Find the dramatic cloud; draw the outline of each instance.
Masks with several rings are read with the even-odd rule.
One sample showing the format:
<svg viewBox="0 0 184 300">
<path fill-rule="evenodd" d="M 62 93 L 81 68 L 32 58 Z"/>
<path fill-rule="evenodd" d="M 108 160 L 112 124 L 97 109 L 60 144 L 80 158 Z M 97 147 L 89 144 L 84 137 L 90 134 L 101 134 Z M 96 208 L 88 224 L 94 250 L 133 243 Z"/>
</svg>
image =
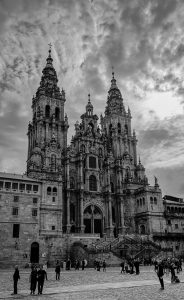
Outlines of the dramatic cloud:
<svg viewBox="0 0 184 300">
<path fill-rule="evenodd" d="M 59 81 L 59 85 L 65 89 L 67 98 L 65 110 L 69 117 L 70 128 L 68 137 L 72 136 L 74 123 L 78 120 L 85 109 L 88 93 L 90 92 L 95 114 L 104 113 L 106 102 L 107 92 L 110 85 L 112 65 L 114 69 L 117 82 L 124 98 L 125 107 L 130 107 L 132 114 L 132 127 L 137 129 L 138 149 L 143 163 L 150 178 L 156 175 L 165 193 L 183 196 L 184 188 L 182 183 L 184 159 L 183 141 L 184 135 L 183 107 L 184 97 L 183 71 L 184 61 L 183 53 L 184 47 L 184 3 L 180 0 L 91 0 L 31 0 L 0 0 L 0 142 L 0 167 L 2 171 L 24 172 L 26 168 L 27 139 L 26 135 L 27 125 L 31 117 L 31 100 L 38 87 L 48 51 L 48 43 L 52 43 L 52 54 Z"/>
</svg>

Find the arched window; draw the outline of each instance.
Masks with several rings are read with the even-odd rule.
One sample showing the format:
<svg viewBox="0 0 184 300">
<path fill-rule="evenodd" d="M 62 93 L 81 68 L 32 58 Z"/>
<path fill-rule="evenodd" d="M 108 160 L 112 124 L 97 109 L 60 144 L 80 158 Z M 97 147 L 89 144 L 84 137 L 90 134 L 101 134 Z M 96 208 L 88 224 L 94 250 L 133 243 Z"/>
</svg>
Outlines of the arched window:
<svg viewBox="0 0 184 300">
<path fill-rule="evenodd" d="M 70 189 L 74 189 L 75 187 L 75 181 L 73 177 L 70 177 Z"/>
<path fill-rule="evenodd" d="M 140 198 L 140 206 L 142 206 L 142 198 Z"/>
<path fill-rule="evenodd" d="M 174 207 L 171 207 L 171 212 L 174 213 Z"/>
<path fill-rule="evenodd" d="M 57 188 L 55 186 L 53 189 L 53 195 L 56 196 L 57 196 Z"/>
<path fill-rule="evenodd" d="M 167 211 L 170 212 L 170 208 L 171 207 L 167 206 Z"/>
<path fill-rule="evenodd" d="M 122 133 L 121 132 L 121 125 L 122 124 L 118 123 L 118 134 Z"/>
<path fill-rule="evenodd" d="M 158 198 L 154 197 L 154 204 L 157 205 L 157 199 Z"/>
<path fill-rule="evenodd" d="M 47 195 L 51 195 L 51 187 L 47 187 Z"/>
<path fill-rule="evenodd" d="M 48 118 L 50 117 L 50 106 L 48 105 L 46 105 L 45 110 L 45 117 Z"/>
<path fill-rule="evenodd" d="M 178 212 L 181 213 L 181 207 L 179 207 Z"/>
<path fill-rule="evenodd" d="M 114 186 L 113 182 L 110 183 L 111 187 L 111 193 L 114 193 Z"/>
<path fill-rule="evenodd" d="M 150 197 L 150 204 L 153 204 L 153 197 Z"/>
<path fill-rule="evenodd" d="M 175 213 L 179 212 L 178 211 L 177 207 L 175 207 Z"/>
<path fill-rule="evenodd" d="M 97 181 L 95 176 L 94 175 L 90 175 L 89 178 L 89 190 L 92 191 L 97 191 Z"/>
<path fill-rule="evenodd" d="M 60 119 L 60 110 L 57 106 L 55 109 L 55 119 L 58 120 Z"/>
<path fill-rule="evenodd" d="M 56 156 L 57 155 L 53 154 L 51 156 L 51 170 L 52 172 L 56 171 Z"/>
</svg>

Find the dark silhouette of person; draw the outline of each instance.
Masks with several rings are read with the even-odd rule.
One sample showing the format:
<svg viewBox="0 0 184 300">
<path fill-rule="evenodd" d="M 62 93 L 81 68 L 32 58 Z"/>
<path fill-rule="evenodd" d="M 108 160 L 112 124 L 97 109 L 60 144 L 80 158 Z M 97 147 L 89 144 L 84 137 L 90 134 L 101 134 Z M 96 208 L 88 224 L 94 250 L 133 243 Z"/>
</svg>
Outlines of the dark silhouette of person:
<svg viewBox="0 0 184 300">
<path fill-rule="evenodd" d="M 38 287 L 38 294 L 42 294 L 43 290 L 44 282 L 46 278 L 47 280 L 46 275 L 47 275 L 45 269 L 44 271 L 42 266 L 40 266 L 40 268 L 37 273 Z"/>
<path fill-rule="evenodd" d="M 31 293 L 29 294 L 35 294 L 35 292 L 37 284 L 37 271 L 36 266 L 33 266 L 31 267 L 32 269 L 30 276 L 30 287 Z"/>
<path fill-rule="evenodd" d="M 13 274 L 14 288 L 14 292 L 11 294 L 17 294 L 17 287 L 18 281 L 20 278 L 18 267 L 16 264 L 14 274 Z"/>
<path fill-rule="evenodd" d="M 61 270 L 59 261 L 57 261 L 55 269 L 56 275 L 56 280 L 60 280 L 60 270 Z"/>
<path fill-rule="evenodd" d="M 140 265 L 140 263 L 138 259 L 136 259 L 134 263 L 135 268 L 136 272 L 136 275 L 139 275 L 140 271 L 139 267 Z"/>
<path fill-rule="evenodd" d="M 161 260 L 158 264 L 158 268 L 157 273 L 159 280 L 160 281 L 161 289 L 164 289 L 164 282 L 163 278 L 164 274 L 164 267 L 162 262 Z"/>
<path fill-rule="evenodd" d="M 84 270 L 85 266 L 85 260 L 83 258 L 82 263 L 82 270 Z"/>
</svg>

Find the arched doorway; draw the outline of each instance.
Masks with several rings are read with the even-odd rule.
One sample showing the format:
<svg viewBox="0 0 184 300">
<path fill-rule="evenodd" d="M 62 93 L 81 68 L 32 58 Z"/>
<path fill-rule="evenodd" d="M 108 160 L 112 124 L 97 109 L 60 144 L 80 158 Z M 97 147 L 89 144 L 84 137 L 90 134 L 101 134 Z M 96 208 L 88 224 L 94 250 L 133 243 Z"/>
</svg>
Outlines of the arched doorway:
<svg viewBox="0 0 184 300">
<path fill-rule="evenodd" d="M 84 217 L 85 233 L 90 233 L 94 234 L 95 233 L 100 233 L 98 234 L 102 235 L 102 222 L 103 218 L 101 210 L 96 206 L 94 205 L 88 205 L 84 211 Z"/>
<path fill-rule="evenodd" d="M 31 249 L 30 262 L 33 263 L 39 263 L 39 244 L 37 242 L 33 242 L 31 245 Z"/>
</svg>

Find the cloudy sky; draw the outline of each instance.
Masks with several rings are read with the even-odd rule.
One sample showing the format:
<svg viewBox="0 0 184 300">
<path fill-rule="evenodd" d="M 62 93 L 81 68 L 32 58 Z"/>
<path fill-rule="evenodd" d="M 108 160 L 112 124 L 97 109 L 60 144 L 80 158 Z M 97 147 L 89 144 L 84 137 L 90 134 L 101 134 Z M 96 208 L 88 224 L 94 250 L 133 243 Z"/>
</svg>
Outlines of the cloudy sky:
<svg viewBox="0 0 184 300">
<path fill-rule="evenodd" d="M 45 65 L 45 60 L 48 54 L 48 43 L 52 43 L 52 53 L 55 68 L 58 74 L 59 86 L 65 88 L 67 100 L 65 108 L 69 118 L 70 127 L 69 136 L 73 133 L 74 124 L 84 111 L 87 100 L 87 95 L 90 91 L 95 113 L 99 115 L 104 112 L 107 96 L 107 92 L 110 85 L 112 65 L 118 85 L 123 95 L 125 107 L 130 107 L 132 115 L 132 128 L 136 129 L 138 141 L 138 152 L 145 167 L 150 183 L 154 183 L 153 176 L 157 177 L 163 193 L 177 196 L 184 197 L 184 87 L 183 79 L 184 69 L 184 1 L 176 0 L 33 0 L 0 0 L 0 170 L 14 173 L 25 172 L 26 166 L 27 144 L 27 125 L 31 118 L 31 102 L 39 84 L 42 70 Z"/>
</svg>

